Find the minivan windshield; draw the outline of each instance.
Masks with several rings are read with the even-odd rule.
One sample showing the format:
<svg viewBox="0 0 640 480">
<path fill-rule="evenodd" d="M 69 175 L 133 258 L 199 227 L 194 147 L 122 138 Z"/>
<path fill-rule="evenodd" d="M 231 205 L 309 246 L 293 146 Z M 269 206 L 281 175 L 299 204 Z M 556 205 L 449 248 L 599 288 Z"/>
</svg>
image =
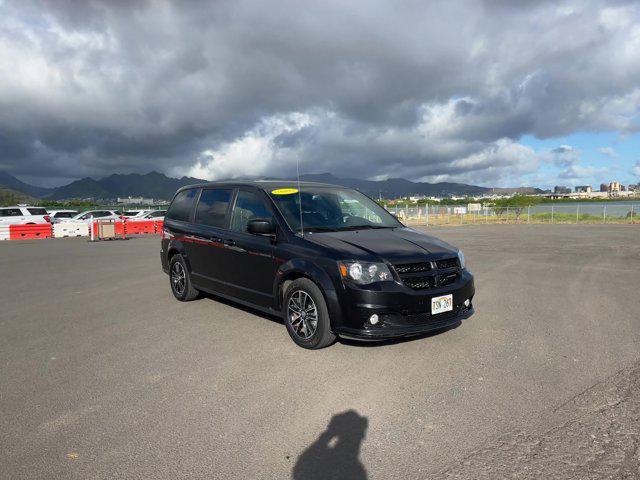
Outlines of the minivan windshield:
<svg viewBox="0 0 640 480">
<path fill-rule="evenodd" d="M 303 231 L 333 231 L 384 228 L 396 228 L 404 226 L 382 207 L 362 193 L 352 189 L 335 187 L 309 186 L 303 185 L 299 192 L 296 188 L 284 188 L 274 189 L 268 192 L 290 227 L 293 231 L 297 232 L 301 230 L 300 222 L 302 217 Z M 300 199 L 302 204 L 302 215 L 300 209 Z"/>
</svg>

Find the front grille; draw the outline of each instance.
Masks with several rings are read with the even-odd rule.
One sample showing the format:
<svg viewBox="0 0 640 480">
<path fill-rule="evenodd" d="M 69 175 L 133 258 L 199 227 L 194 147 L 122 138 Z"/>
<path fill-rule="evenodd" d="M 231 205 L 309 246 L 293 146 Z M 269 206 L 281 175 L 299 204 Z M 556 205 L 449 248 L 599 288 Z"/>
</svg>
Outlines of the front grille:
<svg viewBox="0 0 640 480">
<path fill-rule="evenodd" d="M 451 272 L 439 275 L 438 280 L 438 286 L 442 287 L 445 286 L 455 283 L 458 277 L 458 273 L 456 272 Z"/>
<path fill-rule="evenodd" d="M 409 264 L 395 265 L 395 268 L 398 274 L 415 273 L 427 271 L 431 270 L 431 266 L 430 262 L 423 262 L 421 263 L 413 263 Z"/>
<path fill-rule="evenodd" d="M 452 258 L 440 260 L 437 260 L 436 263 L 438 269 L 444 269 L 455 268 L 459 266 L 458 262 L 458 258 Z"/>
<path fill-rule="evenodd" d="M 435 276 L 422 276 L 420 277 L 408 277 L 403 279 L 404 284 L 413 289 L 416 290 L 431 288 L 435 286 Z"/>
<path fill-rule="evenodd" d="M 405 285 L 414 290 L 422 290 L 447 286 L 454 283 L 458 280 L 460 273 L 458 257 L 436 260 L 433 262 L 426 262 L 406 264 L 394 265 L 396 271 Z"/>
</svg>

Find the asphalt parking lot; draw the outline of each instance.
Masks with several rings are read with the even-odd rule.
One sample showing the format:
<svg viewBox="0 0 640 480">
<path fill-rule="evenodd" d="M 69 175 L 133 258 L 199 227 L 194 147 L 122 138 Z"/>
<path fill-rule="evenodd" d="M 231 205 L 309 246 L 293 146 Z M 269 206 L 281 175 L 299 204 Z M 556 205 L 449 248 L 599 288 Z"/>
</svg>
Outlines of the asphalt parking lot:
<svg viewBox="0 0 640 480">
<path fill-rule="evenodd" d="M 636 478 L 640 473 L 640 371 L 640 229 L 636 226 L 514 225 L 429 228 L 429 232 L 464 249 L 469 267 L 476 276 L 476 314 L 456 328 L 437 334 L 404 341 L 379 344 L 339 343 L 321 351 L 305 351 L 294 344 L 279 321 L 207 296 L 188 305 L 172 299 L 167 276 L 160 271 L 158 236 L 89 244 L 84 238 L 0 242 L 0 445 L 1 478 L 152 478 L 156 479 L 201 478 L 285 479 L 356 478 L 382 479 L 531 477 L 598 478 Z"/>
</svg>

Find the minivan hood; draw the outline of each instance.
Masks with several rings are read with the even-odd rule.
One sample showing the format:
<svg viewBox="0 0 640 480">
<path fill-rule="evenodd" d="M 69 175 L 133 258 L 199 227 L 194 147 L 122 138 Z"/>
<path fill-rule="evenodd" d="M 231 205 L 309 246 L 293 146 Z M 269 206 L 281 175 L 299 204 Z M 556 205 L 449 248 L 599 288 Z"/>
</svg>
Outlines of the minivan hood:
<svg viewBox="0 0 640 480">
<path fill-rule="evenodd" d="M 350 231 L 322 232 L 307 233 L 305 239 L 312 242 L 333 249 L 343 260 L 352 259 L 373 261 L 380 260 L 386 260 L 394 264 L 422 262 L 430 258 L 456 256 L 458 249 L 434 237 L 407 227 L 392 229 L 367 229 Z"/>
</svg>

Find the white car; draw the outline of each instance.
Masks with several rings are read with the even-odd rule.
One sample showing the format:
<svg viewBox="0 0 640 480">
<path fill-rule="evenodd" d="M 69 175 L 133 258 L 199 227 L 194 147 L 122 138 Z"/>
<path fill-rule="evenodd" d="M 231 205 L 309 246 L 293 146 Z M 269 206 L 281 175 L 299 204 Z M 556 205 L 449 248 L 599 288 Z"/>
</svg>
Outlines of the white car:
<svg viewBox="0 0 640 480">
<path fill-rule="evenodd" d="M 36 224 L 45 224 L 50 223 L 50 218 L 45 208 L 25 206 L 13 206 L 9 207 L 0 207 L 0 225 Z"/>
<path fill-rule="evenodd" d="M 117 212 L 113 210 L 92 210 L 88 211 L 82 212 L 71 218 L 61 219 L 61 222 L 91 222 L 95 220 L 106 221 L 121 221 L 122 219 L 121 215 Z"/>
<path fill-rule="evenodd" d="M 128 221 L 156 221 L 163 220 L 166 213 L 166 210 L 146 210 L 142 215 L 138 215 L 134 217 L 127 218 Z"/>
<path fill-rule="evenodd" d="M 77 210 L 48 210 L 49 215 L 52 223 L 59 223 L 62 219 L 66 219 L 71 218 L 75 216 L 79 213 Z"/>
<path fill-rule="evenodd" d="M 141 210 L 135 209 L 137 210 L 127 210 L 122 213 L 123 217 L 128 220 L 139 219 L 147 213 L 151 211 L 152 210 L 144 209 L 146 210 Z"/>
</svg>

